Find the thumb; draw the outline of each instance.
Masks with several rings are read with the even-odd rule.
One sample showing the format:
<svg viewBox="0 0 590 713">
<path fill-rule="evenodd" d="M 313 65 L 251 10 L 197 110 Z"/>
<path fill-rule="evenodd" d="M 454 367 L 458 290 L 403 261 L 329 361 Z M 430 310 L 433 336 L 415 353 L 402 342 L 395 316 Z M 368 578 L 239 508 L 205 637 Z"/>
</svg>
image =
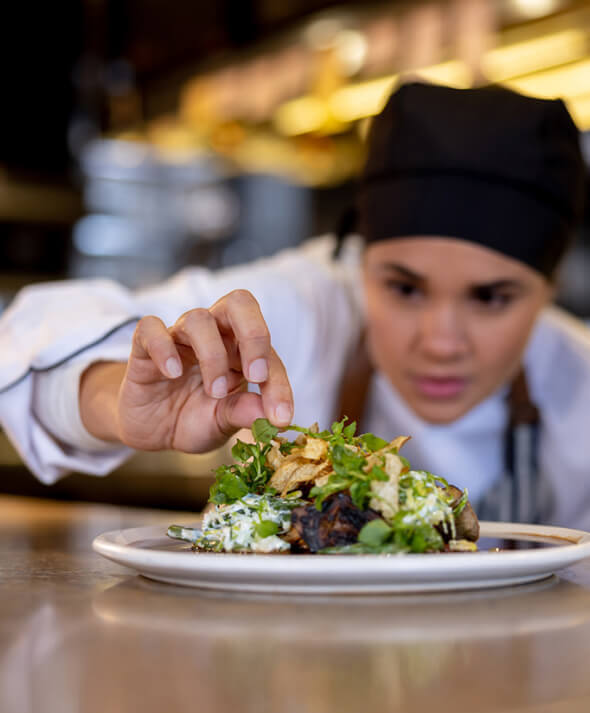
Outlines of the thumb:
<svg viewBox="0 0 590 713">
<path fill-rule="evenodd" d="M 216 411 L 216 418 L 218 427 L 222 433 L 228 437 L 232 435 L 238 430 L 244 428 L 250 428 L 255 419 L 265 417 L 261 396 L 256 393 L 239 391 L 230 394 L 217 402 Z"/>
</svg>

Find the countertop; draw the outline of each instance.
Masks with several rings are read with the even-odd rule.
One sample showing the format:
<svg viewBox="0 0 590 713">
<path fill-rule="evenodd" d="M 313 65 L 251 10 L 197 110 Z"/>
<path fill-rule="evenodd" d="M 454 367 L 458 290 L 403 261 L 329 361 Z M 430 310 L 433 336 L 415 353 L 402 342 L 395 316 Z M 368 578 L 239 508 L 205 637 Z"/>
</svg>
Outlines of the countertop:
<svg viewBox="0 0 590 713">
<path fill-rule="evenodd" d="M 332 598 L 244 595 L 207 592 L 151 582 L 91 552 L 93 536 L 105 531 L 144 525 L 166 525 L 183 517 L 183 513 L 1 496 L 0 505 L 0 713 L 162 713 L 166 712 L 263 713 L 428 713 L 588 713 L 590 709 L 590 558 L 542 582 L 506 588 L 438 594 Z"/>
</svg>

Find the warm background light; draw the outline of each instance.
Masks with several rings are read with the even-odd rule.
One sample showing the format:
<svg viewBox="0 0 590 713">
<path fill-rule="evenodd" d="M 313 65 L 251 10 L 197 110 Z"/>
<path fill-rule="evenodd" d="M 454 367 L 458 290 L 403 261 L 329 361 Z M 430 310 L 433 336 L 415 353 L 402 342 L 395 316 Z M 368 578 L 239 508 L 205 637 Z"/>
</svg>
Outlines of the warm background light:
<svg viewBox="0 0 590 713">
<path fill-rule="evenodd" d="M 170 150 L 190 152 L 190 144 L 214 148 L 239 165 L 256 169 L 272 167 L 283 175 L 296 175 L 305 183 L 316 186 L 326 175 L 337 182 L 350 178 L 358 164 L 357 151 L 350 165 L 342 155 L 333 155 L 333 165 L 341 166 L 342 172 L 325 171 L 326 154 L 340 150 L 341 141 L 323 144 L 308 142 L 305 156 L 315 158 L 301 162 L 302 147 L 289 143 L 304 137 L 348 136 L 361 144 L 366 120 L 380 112 L 395 83 L 413 78 L 463 88 L 497 82 L 526 94 L 564 99 L 582 130 L 590 129 L 590 4 L 563 0 L 443 0 L 375 8 L 367 13 L 336 9 L 304 23 L 299 32 L 291 33 L 280 44 L 243 59 L 229 60 L 218 68 L 199 74 L 186 83 L 181 93 L 176 122 L 160 122 L 157 144 Z M 227 131 L 242 131 L 239 141 L 221 141 Z"/>
</svg>

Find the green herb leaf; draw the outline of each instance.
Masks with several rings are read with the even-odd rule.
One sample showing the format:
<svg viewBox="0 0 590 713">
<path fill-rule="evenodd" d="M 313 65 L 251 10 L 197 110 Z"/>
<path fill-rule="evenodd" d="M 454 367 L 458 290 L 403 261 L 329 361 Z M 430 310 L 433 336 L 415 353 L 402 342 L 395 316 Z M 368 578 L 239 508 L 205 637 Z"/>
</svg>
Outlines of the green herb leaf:
<svg viewBox="0 0 590 713">
<path fill-rule="evenodd" d="M 241 477 L 232 471 L 227 471 L 218 477 L 217 481 L 212 487 L 210 500 L 215 503 L 219 504 L 226 503 L 231 503 L 245 496 L 249 491 L 248 487 Z"/>
<path fill-rule="evenodd" d="M 458 517 L 464 509 L 468 501 L 468 493 L 467 488 L 465 488 L 461 497 L 459 501 L 453 510 L 453 516 Z"/>
<path fill-rule="evenodd" d="M 297 447 L 295 442 L 286 441 L 286 442 L 280 444 L 279 448 L 280 452 L 284 455 L 289 455 L 293 449 L 293 448 Z"/>
<path fill-rule="evenodd" d="M 410 547 L 412 552 L 422 553 L 428 550 L 433 551 L 441 551 L 444 547 L 444 543 L 441 536 L 432 525 L 425 523 L 416 527 L 416 528 L 411 539 Z"/>
<path fill-rule="evenodd" d="M 302 491 L 300 490 L 295 490 L 288 493 L 284 496 L 284 500 L 288 501 L 291 500 L 298 500 L 300 499 L 302 495 Z"/>
<path fill-rule="evenodd" d="M 369 475 L 372 480 L 376 480 L 378 481 L 385 482 L 389 480 L 389 477 L 385 471 L 381 467 L 374 465 L 370 471 Z"/>
<path fill-rule="evenodd" d="M 347 439 L 351 439 L 354 437 L 356 430 L 356 425 L 357 425 L 355 421 L 353 421 L 345 427 L 342 431 L 342 435 Z"/>
<path fill-rule="evenodd" d="M 238 439 L 234 445 L 231 450 L 232 456 L 235 460 L 245 462 L 249 459 L 253 457 L 258 451 L 258 447 L 254 444 L 246 443 Z"/>
<path fill-rule="evenodd" d="M 310 492 L 310 497 L 314 498 L 315 506 L 317 510 L 321 510 L 324 500 L 334 493 L 349 489 L 354 482 L 352 478 L 344 478 L 336 474 L 332 474 L 325 485 L 313 487 Z"/>
<path fill-rule="evenodd" d="M 339 435 L 342 433 L 344 425 L 344 418 L 342 421 L 338 422 L 333 422 L 331 428 L 332 433 L 335 435 Z"/>
<path fill-rule="evenodd" d="M 346 476 L 354 475 L 362 479 L 366 479 L 366 475 L 362 469 L 366 464 L 366 459 L 360 454 L 350 450 L 341 444 L 335 444 L 331 450 L 331 458 L 335 472 L 341 475 Z"/>
<path fill-rule="evenodd" d="M 363 444 L 369 451 L 374 452 L 380 450 L 388 445 L 387 441 L 371 433 L 367 433 L 360 436 L 361 441 Z"/>
<path fill-rule="evenodd" d="M 372 547 L 376 547 L 385 543 L 392 534 L 392 529 L 383 519 L 376 519 L 366 523 L 359 533 L 358 540 L 361 543 Z"/>
<path fill-rule="evenodd" d="M 257 418 L 252 425 L 252 433 L 255 439 L 259 443 L 268 444 L 271 440 L 275 438 L 279 431 L 279 429 L 271 424 L 266 418 Z"/>
<path fill-rule="evenodd" d="M 367 500 L 370 488 L 370 481 L 366 481 L 356 480 L 350 487 L 350 494 L 353 502 L 360 510 L 364 510 L 366 506 L 366 500 Z"/>
<path fill-rule="evenodd" d="M 268 520 L 262 520 L 255 524 L 254 528 L 259 537 L 264 538 L 277 534 L 279 531 L 279 525 L 275 522 Z"/>
</svg>

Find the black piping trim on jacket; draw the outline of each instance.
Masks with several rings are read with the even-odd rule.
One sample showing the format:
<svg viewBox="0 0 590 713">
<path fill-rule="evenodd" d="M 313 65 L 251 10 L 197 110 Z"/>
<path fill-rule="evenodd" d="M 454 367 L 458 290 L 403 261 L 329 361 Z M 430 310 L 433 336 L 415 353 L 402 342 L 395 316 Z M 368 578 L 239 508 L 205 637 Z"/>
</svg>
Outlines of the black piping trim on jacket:
<svg viewBox="0 0 590 713">
<path fill-rule="evenodd" d="M 75 351 L 56 362 L 45 367 L 39 368 L 32 366 L 23 374 L 15 380 L 7 385 L 0 388 L 0 394 L 4 393 L 18 384 L 26 378 L 30 373 L 42 373 L 59 367 L 68 361 L 105 340 L 119 330 L 135 322 L 139 321 L 140 317 L 136 316 L 127 319 L 109 330 L 100 337 L 88 344 L 75 350 Z"/>
</svg>

